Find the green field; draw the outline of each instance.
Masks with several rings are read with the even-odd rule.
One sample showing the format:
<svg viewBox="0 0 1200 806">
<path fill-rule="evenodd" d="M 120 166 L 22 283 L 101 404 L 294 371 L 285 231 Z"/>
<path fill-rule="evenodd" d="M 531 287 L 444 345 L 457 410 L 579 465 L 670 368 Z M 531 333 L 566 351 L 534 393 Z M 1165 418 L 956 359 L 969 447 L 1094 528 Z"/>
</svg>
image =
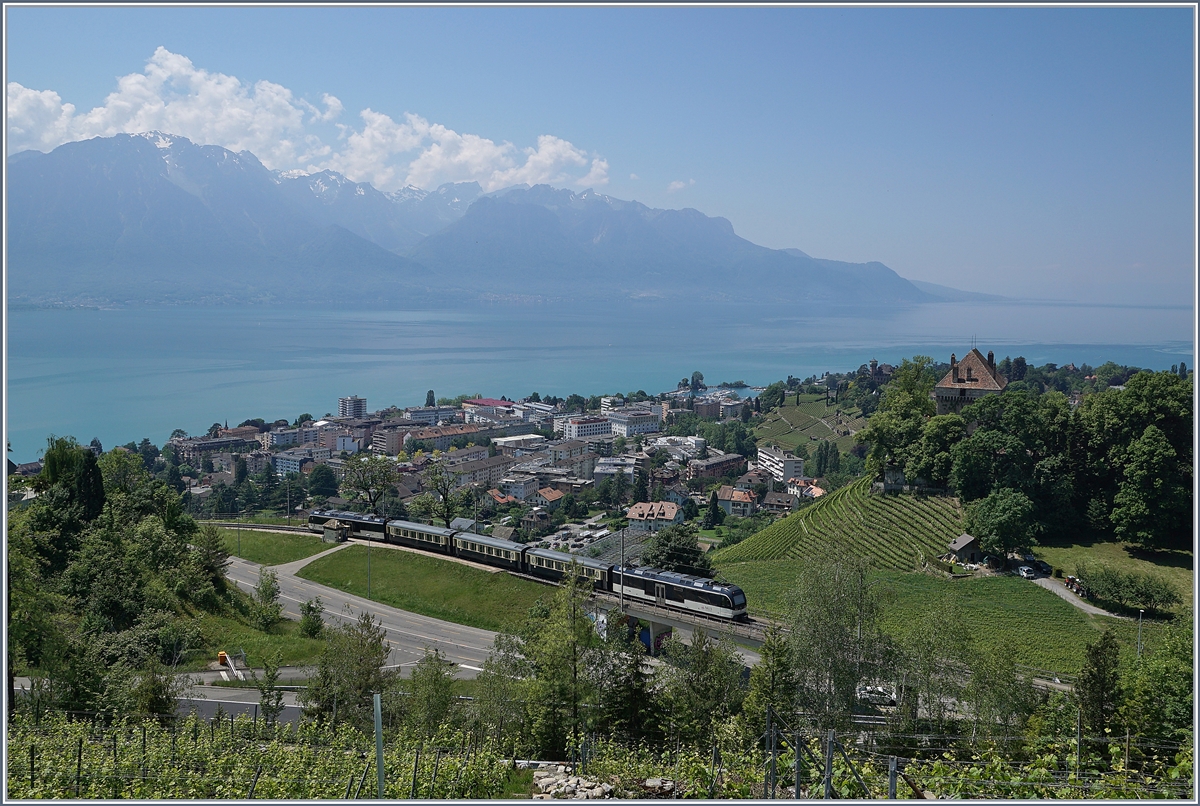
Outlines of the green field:
<svg viewBox="0 0 1200 806">
<path fill-rule="evenodd" d="M 916 568 L 920 555 L 935 557 L 946 552 L 948 544 L 963 531 L 962 509 L 955 498 L 875 494 L 870 492 L 871 479 L 863 478 L 782 519 L 738 544 L 720 551 L 714 559 L 719 563 L 790 558 L 800 559 L 815 551 L 830 548 L 867 557 L 876 568 L 906 571 Z"/>
<path fill-rule="evenodd" d="M 1194 566 L 1192 553 L 1180 551 L 1149 552 L 1137 546 L 1125 543 L 1086 539 L 1081 539 L 1075 542 L 1060 542 L 1034 547 L 1033 554 L 1053 566 L 1063 570 L 1064 575 L 1074 574 L 1078 563 L 1082 560 L 1101 563 L 1126 571 L 1148 572 L 1160 575 L 1173 583 L 1183 599 L 1184 605 L 1189 607 L 1193 604 Z"/>
<path fill-rule="evenodd" d="M 376 549 L 371 552 L 371 599 L 388 605 L 446 621 L 489 630 L 511 629 L 520 623 L 537 599 L 549 600 L 555 591 L 545 585 L 500 572 L 488 572 L 458 563 L 412 552 L 389 549 Z M 297 576 L 365 598 L 367 583 L 367 547 L 356 545 L 312 562 L 301 570 Z"/>
<path fill-rule="evenodd" d="M 1084 647 L 1107 628 L 1114 628 L 1126 659 L 1136 651 L 1136 621 L 1090 616 L 1047 590 L 1017 577 L 1001 576 L 951 580 L 926 574 L 881 571 L 873 573 L 879 588 L 882 605 L 881 625 L 885 633 L 898 637 L 929 608 L 950 608 L 970 625 L 976 644 L 1006 647 L 1018 663 L 1069 674 L 1077 673 L 1082 663 Z M 798 577 L 801 561 L 787 559 L 763 561 L 717 562 L 724 578 L 744 588 L 751 613 L 770 616 L 783 614 Z M 1158 623 L 1145 622 L 1143 638 L 1145 647 L 1152 649 L 1159 627 Z"/>
<path fill-rule="evenodd" d="M 313 663 L 324 646 L 324 640 L 301 637 L 298 631 L 299 625 L 297 621 L 283 620 L 266 633 L 253 628 L 237 615 L 215 615 L 206 613 L 199 616 L 199 624 L 203 637 L 202 650 L 188 653 L 186 662 L 180 665 L 180 671 L 189 672 L 206 669 L 217 657 L 217 652 L 221 650 L 232 653 L 241 650 L 245 651 L 248 663 L 252 666 L 261 668 L 264 660 L 280 652 L 280 665 L 299 666 Z"/>
<path fill-rule="evenodd" d="M 318 535 L 297 533 L 277 533 L 252 530 L 241 530 L 233 529 L 222 529 L 226 549 L 231 554 L 262 565 L 278 565 L 305 558 L 335 547 L 328 543 L 324 543 Z"/>
<path fill-rule="evenodd" d="M 834 441 L 842 452 L 848 451 L 854 444 L 854 433 L 865 427 L 866 421 L 856 407 L 843 404 L 826 406 L 824 395 L 800 395 L 801 402 L 798 407 L 795 402 L 796 398 L 794 394 L 786 396 L 784 404 L 765 415 L 763 421 L 754 431 L 755 438 L 760 442 L 774 442 L 792 451 L 800 444 L 810 446 L 821 440 Z M 850 430 L 852 435 L 844 435 L 831 429 L 830 425 L 839 432 Z M 810 455 L 816 449 L 809 447 Z"/>
</svg>

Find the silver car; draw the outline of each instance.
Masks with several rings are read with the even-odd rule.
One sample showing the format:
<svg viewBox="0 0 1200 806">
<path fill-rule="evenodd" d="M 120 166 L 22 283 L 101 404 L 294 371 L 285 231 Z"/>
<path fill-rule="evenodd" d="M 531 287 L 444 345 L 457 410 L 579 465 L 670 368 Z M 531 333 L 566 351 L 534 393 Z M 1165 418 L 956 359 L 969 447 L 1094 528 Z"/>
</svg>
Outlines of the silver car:
<svg viewBox="0 0 1200 806">
<path fill-rule="evenodd" d="M 1018 575 L 1025 579 L 1036 579 L 1036 572 L 1029 566 L 1022 566 L 1018 568 Z"/>
</svg>

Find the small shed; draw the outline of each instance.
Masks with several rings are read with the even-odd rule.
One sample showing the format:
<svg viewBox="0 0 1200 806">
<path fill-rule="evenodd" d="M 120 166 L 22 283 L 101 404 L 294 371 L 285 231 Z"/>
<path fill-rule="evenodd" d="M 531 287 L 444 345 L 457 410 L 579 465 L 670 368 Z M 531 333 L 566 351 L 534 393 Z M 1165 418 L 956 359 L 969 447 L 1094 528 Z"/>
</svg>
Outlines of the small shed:
<svg viewBox="0 0 1200 806">
<path fill-rule="evenodd" d="M 349 530 L 349 525 L 336 519 L 330 519 L 323 524 L 323 531 L 322 538 L 323 542 L 340 543 L 347 541 Z"/>
<path fill-rule="evenodd" d="M 949 544 L 949 550 L 958 563 L 977 563 L 981 561 L 982 555 L 978 541 L 974 536 L 964 533 Z"/>
</svg>

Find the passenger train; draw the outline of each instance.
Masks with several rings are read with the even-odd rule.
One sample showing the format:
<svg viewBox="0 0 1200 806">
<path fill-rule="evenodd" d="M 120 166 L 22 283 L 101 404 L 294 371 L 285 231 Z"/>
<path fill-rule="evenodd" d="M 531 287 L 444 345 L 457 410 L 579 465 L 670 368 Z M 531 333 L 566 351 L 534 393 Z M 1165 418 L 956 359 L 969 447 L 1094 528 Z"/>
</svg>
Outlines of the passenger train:
<svg viewBox="0 0 1200 806">
<path fill-rule="evenodd" d="M 573 563 L 578 575 L 590 581 L 594 590 L 622 594 L 633 601 L 673 608 L 722 619 L 743 621 L 747 619 L 745 594 L 739 587 L 704 578 L 655 569 L 622 567 L 588 558 L 477 534 L 412 522 L 337 510 L 313 510 L 308 521 L 308 529 L 322 533 L 326 522 L 334 519 L 346 525 L 350 536 L 411 547 L 432 553 L 458 557 L 558 582 L 569 573 Z"/>
</svg>

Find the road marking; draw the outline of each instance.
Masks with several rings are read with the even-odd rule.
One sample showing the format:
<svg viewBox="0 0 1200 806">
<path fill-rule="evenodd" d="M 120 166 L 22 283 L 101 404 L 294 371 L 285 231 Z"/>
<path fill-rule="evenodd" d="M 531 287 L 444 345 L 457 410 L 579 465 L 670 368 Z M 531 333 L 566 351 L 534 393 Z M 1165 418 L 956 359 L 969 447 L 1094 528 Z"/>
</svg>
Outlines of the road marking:
<svg viewBox="0 0 1200 806">
<path fill-rule="evenodd" d="M 461 663 L 457 665 L 461 668 L 476 671 L 481 671 L 483 670 L 479 667 Z"/>
</svg>

